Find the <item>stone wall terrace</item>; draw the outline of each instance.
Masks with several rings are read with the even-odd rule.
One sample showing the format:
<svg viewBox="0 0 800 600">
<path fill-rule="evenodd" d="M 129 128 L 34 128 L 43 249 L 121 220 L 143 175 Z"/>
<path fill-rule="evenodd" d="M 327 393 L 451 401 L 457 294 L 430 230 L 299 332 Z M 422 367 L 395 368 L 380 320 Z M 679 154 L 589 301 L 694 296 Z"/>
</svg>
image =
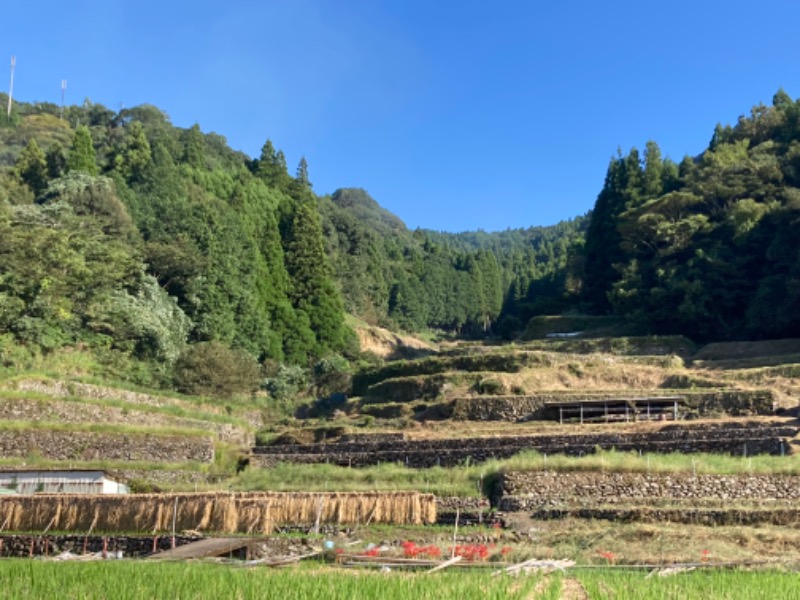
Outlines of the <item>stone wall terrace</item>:
<svg viewBox="0 0 800 600">
<path fill-rule="evenodd" d="M 590 500 L 611 501 L 643 499 L 715 499 L 732 502 L 742 500 L 800 500 L 800 476 L 757 474 L 725 474 L 655 473 L 613 472 L 511 471 L 502 473 L 498 483 L 504 496 L 524 496 L 531 499 L 556 500 L 565 502 Z"/>
<path fill-rule="evenodd" d="M 77 424 L 92 423 L 118 424 L 123 425 L 154 428 L 162 427 L 210 430 L 222 441 L 249 446 L 254 442 L 255 437 L 253 433 L 231 424 L 206 421 L 154 412 L 134 410 L 121 407 L 56 399 L 40 399 L 0 397 L 0 420 L 53 422 Z"/>
<path fill-rule="evenodd" d="M 39 429 L 0 429 L 0 458 L 22 458 L 34 454 L 48 460 L 73 461 L 138 461 L 176 463 L 191 461 L 210 463 L 214 457 L 214 445 L 211 436 L 197 436 L 161 435 L 146 433 L 116 433 Z"/>
<path fill-rule="evenodd" d="M 385 443 L 331 443 L 281 446 L 258 446 L 253 449 L 250 465 L 266 467 L 282 462 L 293 463 L 330 463 L 345 466 L 366 466 L 386 462 L 395 462 L 418 468 L 437 466 L 456 466 L 466 461 L 479 462 L 491 459 L 504 459 L 526 450 L 533 450 L 546 454 L 580 455 L 594 453 L 597 448 L 647 452 L 722 453 L 741 455 L 766 454 L 778 455 L 790 452 L 787 438 L 794 438 L 798 431 L 796 427 L 740 423 L 688 426 L 678 425 L 667 425 L 657 430 L 645 433 L 598 433 L 488 437 L 453 439 L 419 440 Z"/>
</svg>

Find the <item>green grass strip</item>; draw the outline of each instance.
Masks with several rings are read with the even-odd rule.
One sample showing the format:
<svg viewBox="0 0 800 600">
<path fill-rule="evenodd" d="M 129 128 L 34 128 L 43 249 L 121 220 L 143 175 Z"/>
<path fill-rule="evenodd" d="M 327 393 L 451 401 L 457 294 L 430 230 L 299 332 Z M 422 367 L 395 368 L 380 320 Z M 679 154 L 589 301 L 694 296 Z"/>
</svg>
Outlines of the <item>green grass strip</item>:
<svg viewBox="0 0 800 600">
<path fill-rule="evenodd" d="M 26 560 L 5 560 L 0 563 L 0 598 L 57 598 L 135 600 L 159 598 L 179 599 L 266 598 L 278 600 L 321 600 L 353 598 L 391 600 L 461 600 L 472 598 L 491 600 L 521 600 L 528 598 L 539 578 L 535 576 L 520 579 L 507 577 L 488 578 L 486 572 L 445 571 L 431 575 L 402 573 L 349 572 L 321 566 L 304 566 L 281 570 L 259 568 L 247 569 L 226 565 L 195 563 L 149 563 L 138 561 L 111 561 L 87 563 L 54 563 Z"/>
<path fill-rule="evenodd" d="M 40 431 L 73 432 L 131 435 L 179 436 L 186 437 L 208 437 L 212 433 L 199 429 L 194 429 L 174 427 L 158 427 L 128 426 L 115 424 L 97 423 L 68 423 L 37 421 L 0 421 L 0 431 Z"/>
</svg>

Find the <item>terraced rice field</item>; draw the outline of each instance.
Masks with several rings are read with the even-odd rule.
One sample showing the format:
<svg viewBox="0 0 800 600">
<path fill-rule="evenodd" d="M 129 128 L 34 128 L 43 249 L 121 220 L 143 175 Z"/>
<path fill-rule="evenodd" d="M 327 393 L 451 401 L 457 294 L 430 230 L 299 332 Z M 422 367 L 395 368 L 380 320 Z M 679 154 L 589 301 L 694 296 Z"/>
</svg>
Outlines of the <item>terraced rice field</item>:
<svg viewBox="0 0 800 600">
<path fill-rule="evenodd" d="M 556 600 L 574 598 L 628 600 L 683 599 L 749 600 L 778 598 L 788 600 L 800 598 L 797 573 L 779 571 L 703 570 L 680 573 L 666 577 L 649 576 L 643 571 L 614 570 L 603 568 L 545 575 L 535 574 L 517 578 L 506 576 L 492 577 L 487 570 L 424 573 L 347 571 L 315 565 L 276 570 L 259 567 L 248 568 L 206 563 L 177 563 L 157 564 L 127 561 L 84 563 L 61 563 L 24 560 L 8 560 L 0 563 L 0 598 L 53 598 L 138 600 L 156 598 L 185 599 L 212 598 L 270 598 L 278 600 L 318 600 L 338 598 L 378 598 L 385 600 L 525 599 Z"/>
</svg>

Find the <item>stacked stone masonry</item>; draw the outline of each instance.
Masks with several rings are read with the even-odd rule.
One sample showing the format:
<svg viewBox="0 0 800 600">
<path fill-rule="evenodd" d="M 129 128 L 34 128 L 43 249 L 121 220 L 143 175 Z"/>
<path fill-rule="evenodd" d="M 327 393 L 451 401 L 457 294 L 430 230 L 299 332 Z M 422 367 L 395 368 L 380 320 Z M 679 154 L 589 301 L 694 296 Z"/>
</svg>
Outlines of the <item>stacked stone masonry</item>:
<svg viewBox="0 0 800 600">
<path fill-rule="evenodd" d="M 679 396 L 685 399 L 687 406 L 681 405 L 679 410 L 682 416 L 704 417 L 724 414 L 730 416 L 744 416 L 771 415 L 775 413 L 776 399 L 771 390 L 714 390 L 657 390 L 633 392 L 583 393 L 547 393 L 525 396 L 480 396 L 455 398 L 453 402 L 453 418 L 461 420 L 476 421 L 505 421 L 512 422 L 553 419 L 557 419 L 557 411 L 547 409 L 548 403 L 563 401 L 601 401 L 605 399 L 618 399 L 641 396 Z"/>
<path fill-rule="evenodd" d="M 800 476 L 751 474 L 727 475 L 676 473 L 513 471 L 503 473 L 496 483 L 493 500 L 498 510 L 505 513 L 526 512 L 534 519 L 545 520 L 570 518 L 601 519 L 618 522 L 685 523 L 704 525 L 753 525 L 764 523 L 789 526 L 800 524 L 800 510 L 796 506 L 800 493 Z"/>
<path fill-rule="evenodd" d="M 78 397 L 98 400 L 110 399 L 133 404 L 138 404 L 156 407 L 178 406 L 190 410 L 196 409 L 197 405 L 189 401 L 176 398 L 159 396 L 115 388 L 111 388 L 77 382 L 49 381 L 31 380 L 14 381 L 13 390 L 33 392 L 55 397 Z M 263 426 L 263 417 L 260 411 L 254 410 L 241 415 L 251 427 L 258 429 Z M 203 411 L 226 414 L 226 410 L 222 407 L 217 407 L 207 404 L 203 406 Z"/>
<path fill-rule="evenodd" d="M 80 424 L 85 423 L 106 423 L 142 427 L 161 427 L 182 428 L 213 431 L 221 441 L 247 446 L 254 442 L 254 436 L 251 432 L 227 423 L 217 423 L 167 415 L 161 413 L 133 410 L 121 407 L 54 399 L 48 400 L 35 400 L 23 398 L 0 398 L 0 420 L 51 422 Z"/>
<path fill-rule="evenodd" d="M 612 501 L 630 499 L 668 498 L 681 499 L 711 498 L 729 501 L 748 500 L 800 500 L 800 476 L 767 475 L 763 474 L 729 475 L 678 473 L 584 472 L 528 471 L 511 471 L 502 474 L 500 484 L 503 496 L 524 496 L 531 499 L 562 500 L 578 499 L 582 502 L 587 498 Z"/>
<path fill-rule="evenodd" d="M 36 455 L 48 460 L 96 461 L 100 460 L 119 461 L 139 461 L 173 463 L 192 461 L 211 463 L 214 457 L 214 446 L 211 437 L 199 436 L 186 436 L 120 433 L 111 433 L 38 429 L 12 430 L 0 430 L 0 457 L 9 458 L 15 457 L 22 458 L 32 455 Z"/>
<path fill-rule="evenodd" d="M 260 446 L 254 447 L 250 462 L 251 466 L 269 467 L 278 463 L 326 463 L 357 467 L 389 462 L 401 463 L 411 467 L 454 466 L 465 463 L 507 458 L 523 451 L 534 450 L 544 454 L 584 455 L 594 453 L 597 448 L 647 452 L 681 452 L 685 453 L 710 452 L 740 455 L 767 454 L 779 455 L 790 452 L 788 438 L 794 438 L 799 429 L 793 427 L 740 423 L 713 425 L 666 425 L 657 430 L 644 433 L 607 433 L 537 436 L 512 436 L 481 438 L 397 441 L 384 443 L 357 442 Z"/>
<path fill-rule="evenodd" d="M 5 558 L 11 557 L 24 558 L 31 556 L 53 556 L 65 552 L 81 555 L 101 553 L 105 550 L 109 556 L 126 558 L 152 555 L 155 547 L 156 552 L 172 549 L 172 536 L 117 536 L 79 535 L 44 535 L 38 534 L 34 536 L 28 535 L 1 535 L 0 557 Z M 203 539 L 203 537 L 178 535 L 175 538 L 175 547 L 180 546 Z"/>
</svg>

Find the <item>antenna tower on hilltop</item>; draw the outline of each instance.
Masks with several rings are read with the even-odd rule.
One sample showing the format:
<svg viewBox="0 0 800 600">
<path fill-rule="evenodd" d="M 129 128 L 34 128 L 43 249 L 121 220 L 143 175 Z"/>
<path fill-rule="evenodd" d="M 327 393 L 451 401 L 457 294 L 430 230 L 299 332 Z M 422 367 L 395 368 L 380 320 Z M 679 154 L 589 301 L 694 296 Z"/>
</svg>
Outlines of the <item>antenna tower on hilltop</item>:
<svg viewBox="0 0 800 600">
<path fill-rule="evenodd" d="M 67 87 L 67 80 L 62 78 L 61 83 L 61 99 L 60 118 L 63 120 L 64 107 L 65 103 L 65 94 Z"/>
<path fill-rule="evenodd" d="M 13 85 L 14 79 L 14 75 L 16 60 L 15 56 L 11 56 L 11 71 L 9 91 L 8 97 L 7 116 L 10 118 L 11 111 L 12 107 Z"/>
</svg>

